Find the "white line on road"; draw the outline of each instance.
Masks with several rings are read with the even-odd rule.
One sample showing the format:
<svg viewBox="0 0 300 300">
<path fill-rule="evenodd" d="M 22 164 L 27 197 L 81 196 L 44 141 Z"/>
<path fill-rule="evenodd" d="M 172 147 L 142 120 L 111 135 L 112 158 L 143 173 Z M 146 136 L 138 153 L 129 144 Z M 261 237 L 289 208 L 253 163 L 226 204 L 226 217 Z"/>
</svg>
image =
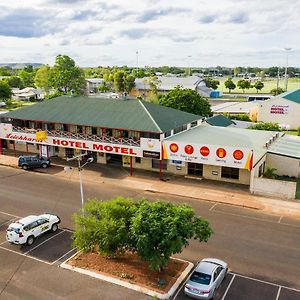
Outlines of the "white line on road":
<svg viewBox="0 0 300 300">
<path fill-rule="evenodd" d="M 63 233 L 64 231 L 63 229 L 62 231 L 46 240 L 34 247 L 28 251 L 24 253 L 26 255 L 32 251 L 39 247 L 48 241 Z"/>
<path fill-rule="evenodd" d="M 11 219 L 1 224 L 0 223 L 0 227 L 1 227 L 6 224 L 12 222 L 12 221 L 17 219 L 20 217 L 15 217 Z"/>
<path fill-rule="evenodd" d="M 283 217 L 284 216 L 281 216 L 278 221 L 278 223 L 281 223 L 281 221 Z"/>
<path fill-rule="evenodd" d="M 72 249 L 63 255 L 53 262 L 50 264 L 52 265 L 59 261 L 60 260 L 73 251 L 77 249 L 76 248 L 72 248 Z"/>
<path fill-rule="evenodd" d="M 7 241 L 6 239 L 5 241 L 1 242 L 0 245 L 2 245 L 8 242 Z"/>
<path fill-rule="evenodd" d="M 278 300 L 280 295 L 281 290 L 281 286 L 279 286 L 278 292 L 276 298 L 276 300 Z"/>
<path fill-rule="evenodd" d="M 26 257 L 37 261 L 45 263 L 50 265 L 52 264 L 48 262 L 34 257 L 27 255 L 26 255 L 23 253 L 18 252 L 4 247 L 0 246 L 0 249 L 10 252 Z"/>
<path fill-rule="evenodd" d="M 234 273 L 233 276 L 224 294 L 221 300 L 224 300 L 232 284 L 233 280 L 234 280 L 236 275 Z"/>
<path fill-rule="evenodd" d="M 2 214 L 3 214 L 17 218 L 19 218 L 21 217 L 11 214 L 1 211 L 0 212 Z"/>
<path fill-rule="evenodd" d="M 263 283 L 278 287 L 280 287 L 284 288 L 298 292 L 300 292 L 300 290 L 298 289 L 292 288 L 287 286 L 283 286 L 275 283 L 273 283 L 266 281 L 250 277 L 238 274 L 237 274 L 230 272 L 228 274 L 236 275 L 236 276 L 247 279 Z"/>
<path fill-rule="evenodd" d="M 212 211 L 217 204 L 218 206 L 218 203 L 216 203 L 208 210 L 211 211 Z"/>
<path fill-rule="evenodd" d="M 278 224 L 278 221 L 275 222 L 275 221 L 265 219 L 261 218 L 253 217 L 239 214 L 226 212 L 218 210 L 213 210 L 214 212 L 229 215 L 236 216 L 244 218 L 256 220 L 260 221 L 265 222 L 276 224 Z M 300 225 L 297 225 L 285 223 L 280 223 L 280 225 L 283 225 L 292 227 L 296 228 L 300 228 Z M 269 216 L 271 216 L 270 214 Z"/>
</svg>

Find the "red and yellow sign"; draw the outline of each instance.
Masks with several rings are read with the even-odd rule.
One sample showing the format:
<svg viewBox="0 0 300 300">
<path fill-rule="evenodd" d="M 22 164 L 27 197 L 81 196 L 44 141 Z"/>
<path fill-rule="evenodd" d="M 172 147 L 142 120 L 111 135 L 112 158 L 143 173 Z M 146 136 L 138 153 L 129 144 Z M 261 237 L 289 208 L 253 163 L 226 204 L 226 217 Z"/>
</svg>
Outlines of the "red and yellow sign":
<svg viewBox="0 0 300 300">
<path fill-rule="evenodd" d="M 174 153 L 176 153 L 177 152 L 179 148 L 177 144 L 176 143 L 172 143 L 169 147 L 171 152 Z"/>
<path fill-rule="evenodd" d="M 188 144 L 189 145 L 186 145 L 184 149 L 185 153 L 189 155 L 193 154 L 194 150 L 194 147 L 193 146 Z"/>
<path fill-rule="evenodd" d="M 179 142 L 169 141 L 163 141 L 163 158 L 176 161 L 192 162 L 197 163 L 208 164 L 222 166 L 226 166 L 235 168 L 246 169 L 251 170 L 253 162 L 253 151 L 248 148 L 227 146 L 217 145 L 205 145 L 190 143 Z"/>
<path fill-rule="evenodd" d="M 233 153 L 233 155 L 234 159 L 238 160 L 242 160 L 244 156 L 244 155 L 243 151 L 242 151 L 238 149 L 239 150 L 235 150 Z"/>
<path fill-rule="evenodd" d="M 207 157 L 210 153 L 210 149 L 206 146 L 202 146 L 200 149 L 200 154 L 205 157 Z"/>
<path fill-rule="evenodd" d="M 216 155 L 220 158 L 225 158 L 227 153 L 226 154 L 226 150 L 223 148 L 218 148 L 216 151 Z"/>
</svg>

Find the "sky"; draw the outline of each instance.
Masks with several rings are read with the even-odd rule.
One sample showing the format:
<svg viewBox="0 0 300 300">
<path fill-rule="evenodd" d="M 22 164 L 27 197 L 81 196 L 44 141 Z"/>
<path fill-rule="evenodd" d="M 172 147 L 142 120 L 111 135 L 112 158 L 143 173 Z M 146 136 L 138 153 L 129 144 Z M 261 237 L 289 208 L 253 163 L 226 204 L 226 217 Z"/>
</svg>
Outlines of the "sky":
<svg viewBox="0 0 300 300">
<path fill-rule="evenodd" d="M 125 65 L 135 67 L 167 65 L 180 67 L 247 66 L 267 67 L 272 66 L 286 66 L 288 60 L 288 66 L 300 67 L 300 0 L 153 0 L 12 0 L 8 1 L 0 0 L 0 63 L 16 62 L 21 63 L 27 62 L 53 65 L 58 54 L 67 55 L 74 59 L 79 67 L 120 66 Z"/>
</svg>

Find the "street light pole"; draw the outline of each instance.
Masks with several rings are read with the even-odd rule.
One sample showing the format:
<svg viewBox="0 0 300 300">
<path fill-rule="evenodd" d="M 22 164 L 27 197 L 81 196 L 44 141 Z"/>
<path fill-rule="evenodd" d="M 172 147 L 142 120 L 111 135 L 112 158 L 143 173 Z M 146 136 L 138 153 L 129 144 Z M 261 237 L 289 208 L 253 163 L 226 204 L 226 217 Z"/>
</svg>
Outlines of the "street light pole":
<svg viewBox="0 0 300 300">
<path fill-rule="evenodd" d="M 81 208 L 83 215 L 84 213 L 84 200 L 83 189 L 82 176 L 81 172 L 84 166 L 88 164 L 89 163 L 93 162 L 93 158 L 92 157 L 88 158 L 86 162 L 85 162 L 82 166 L 80 162 L 82 157 L 87 155 L 87 153 L 86 153 L 71 157 L 73 158 L 68 158 L 65 160 L 70 161 L 77 159 L 78 163 L 78 170 L 80 186 L 81 204 Z M 67 170 L 66 167 L 65 170 Z"/>
<path fill-rule="evenodd" d="M 288 69 L 288 56 L 289 52 L 292 48 L 287 47 L 283 49 L 286 51 L 286 60 L 285 75 L 285 91 L 287 91 L 288 85 L 288 73 L 287 75 L 288 71 L 287 73 Z"/>
</svg>

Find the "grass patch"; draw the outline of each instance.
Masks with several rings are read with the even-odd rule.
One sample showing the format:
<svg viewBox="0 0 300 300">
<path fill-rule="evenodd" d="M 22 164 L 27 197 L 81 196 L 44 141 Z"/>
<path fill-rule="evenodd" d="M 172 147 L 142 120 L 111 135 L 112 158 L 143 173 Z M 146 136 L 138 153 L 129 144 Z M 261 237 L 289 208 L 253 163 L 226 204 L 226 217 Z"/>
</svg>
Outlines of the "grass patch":
<svg viewBox="0 0 300 300">
<path fill-rule="evenodd" d="M 271 90 L 277 87 L 277 79 L 275 78 L 271 78 L 273 79 L 268 79 L 264 81 L 263 80 L 264 86 L 264 88 L 258 93 L 270 93 Z M 289 78 L 288 83 L 288 91 L 300 88 L 300 78 Z M 224 83 L 227 79 L 227 77 L 224 77 L 216 79 L 220 81 L 220 85 L 218 86 L 218 90 L 222 91 L 224 93 L 228 93 L 228 88 L 227 90 L 224 84 Z M 245 90 L 245 94 L 256 94 L 256 89 L 254 88 L 250 88 L 252 89 Z M 285 79 L 280 79 L 279 82 L 279 87 L 283 88 L 284 90 L 285 86 Z M 233 91 L 232 89 L 231 93 L 238 93 L 242 95 L 243 91 L 237 87 Z M 235 84 L 242 78 L 234 78 L 232 79 Z"/>
<path fill-rule="evenodd" d="M 296 199 L 300 200 L 300 179 L 297 179 L 297 183 L 296 194 Z"/>
<path fill-rule="evenodd" d="M 298 131 L 296 130 L 287 130 L 289 131 L 284 131 L 286 134 L 291 135 L 298 136 Z"/>
</svg>

